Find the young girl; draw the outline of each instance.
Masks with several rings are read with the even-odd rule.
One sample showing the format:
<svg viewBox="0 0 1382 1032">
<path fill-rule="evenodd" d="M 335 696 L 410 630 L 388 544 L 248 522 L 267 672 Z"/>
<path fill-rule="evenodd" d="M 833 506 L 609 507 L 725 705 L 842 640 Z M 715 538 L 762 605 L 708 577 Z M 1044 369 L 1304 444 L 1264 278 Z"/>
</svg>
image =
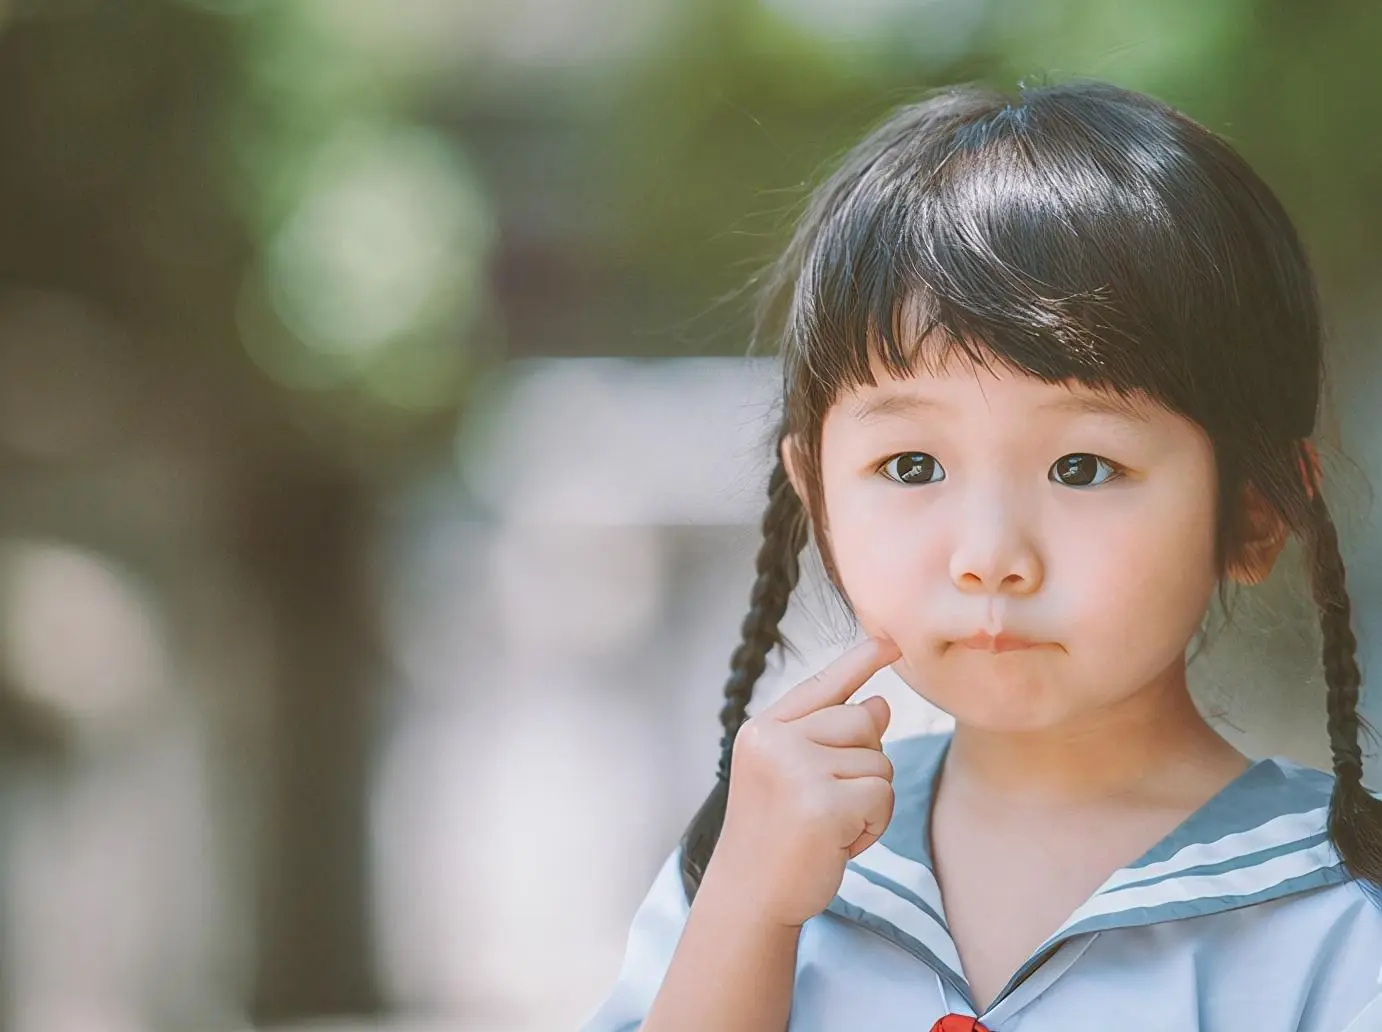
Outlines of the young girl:
<svg viewBox="0 0 1382 1032">
<path fill-rule="evenodd" d="M 979 88 L 949 88 L 898 112 L 856 148 L 815 195 L 766 295 L 784 357 L 784 409 L 749 614 L 731 664 L 718 783 L 635 917 L 623 971 L 588 1032 L 974 1032 L 1329 1032 L 1382 1030 L 1382 804 L 1363 788 L 1357 709 L 1360 681 L 1339 549 L 1312 443 L 1321 378 L 1321 319 L 1304 249 L 1277 199 L 1225 141 L 1156 100 L 1097 82 L 1023 89 L 1017 101 Z M 1216 589 L 1263 580 L 1291 532 L 1304 541 L 1322 632 L 1333 776 L 1277 758 L 1246 759 L 1206 725 L 1188 695 L 1185 657 Z M 746 721 L 746 703 L 774 645 L 808 536 L 868 640 Z M 880 744 L 890 713 L 882 698 L 846 703 L 873 672 L 889 664 L 911 688 L 955 717 L 954 732 Z"/>
</svg>

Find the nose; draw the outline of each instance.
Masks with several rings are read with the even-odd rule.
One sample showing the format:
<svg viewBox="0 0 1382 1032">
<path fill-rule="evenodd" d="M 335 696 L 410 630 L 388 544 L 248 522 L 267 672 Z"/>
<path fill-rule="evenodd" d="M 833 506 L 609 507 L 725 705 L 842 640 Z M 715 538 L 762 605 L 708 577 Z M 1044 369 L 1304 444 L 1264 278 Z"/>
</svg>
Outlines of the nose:
<svg viewBox="0 0 1382 1032">
<path fill-rule="evenodd" d="M 984 497 L 977 498 L 960 514 L 959 529 L 950 565 L 951 579 L 962 592 L 980 594 L 1028 595 L 1040 589 L 1044 578 L 1044 564 L 1030 528 L 1020 516 L 1022 509 L 1014 500 L 1000 497 L 995 492 L 986 492 Z"/>
</svg>

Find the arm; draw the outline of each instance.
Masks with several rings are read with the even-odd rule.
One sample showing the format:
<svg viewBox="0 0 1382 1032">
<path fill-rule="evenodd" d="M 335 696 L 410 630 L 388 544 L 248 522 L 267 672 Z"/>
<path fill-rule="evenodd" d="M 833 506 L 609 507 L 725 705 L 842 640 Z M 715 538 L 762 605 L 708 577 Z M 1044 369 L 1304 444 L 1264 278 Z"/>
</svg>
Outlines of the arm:
<svg viewBox="0 0 1382 1032">
<path fill-rule="evenodd" d="M 622 967 L 612 991 L 582 1027 L 582 1032 L 679 1032 L 684 1029 L 720 1032 L 749 1029 L 753 1032 L 781 1032 L 786 1026 L 793 984 L 799 928 L 752 917 L 746 897 L 724 854 L 716 854 L 709 864 L 694 906 L 689 908 L 680 876 L 680 847 L 667 858 L 633 920 Z"/>
<path fill-rule="evenodd" d="M 722 858 L 717 854 L 711 861 L 664 980 L 640 1031 L 645 1032 L 779 1032 L 786 1031 L 793 990 L 796 955 L 800 928 L 757 918 L 742 897 L 735 898 L 733 874 L 715 866 Z"/>
<path fill-rule="evenodd" d="M 723 828 L 692 907 L 680 882 L 680 849 L 669 857 L 633 922 L 623 968 L 612 992 L 583 1032 L 785 1032 L 790 1014 L 800 930 L 805 921 L 822 912 L 840 886 L 846 861 L 876 841 L 892 816 L 892 768 L 880 745 L 891 714 L 881 696 L 851 706 L 845 702 L 876 670 L 898 658 L 895 644 L 872 639 L 850 650 L 819 674 L 798 685 L 739 730 Z"/>
</svg>

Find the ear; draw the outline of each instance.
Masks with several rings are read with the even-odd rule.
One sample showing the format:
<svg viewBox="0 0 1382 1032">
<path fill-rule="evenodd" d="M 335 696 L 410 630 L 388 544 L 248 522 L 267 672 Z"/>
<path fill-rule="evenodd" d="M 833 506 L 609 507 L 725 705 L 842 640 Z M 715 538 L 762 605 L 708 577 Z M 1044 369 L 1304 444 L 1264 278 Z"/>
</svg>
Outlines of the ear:
<svg viewBox="0 0 1382 1032">
<path fill-rule="evenodd" d="M 794 434 L 786 434 L 782 440 L 780 447 L 780 457 L 790 482 L 798 498 L 804 507 L 809 508 L 805 486 L 796 465 L 796 439 Z"/>
<path fill-rule="evenodd" d="M 1254 486 L 1249 485 L 1245 491 L 1238 536 L 1240 543 L 1237 553 L 1228 564 L 1228 575 L 1237 582 L 1247 585 L 1259 584 L 1268 578 L 1289 536 L 1289 529 L 1284 521 Z"/>
</svg>

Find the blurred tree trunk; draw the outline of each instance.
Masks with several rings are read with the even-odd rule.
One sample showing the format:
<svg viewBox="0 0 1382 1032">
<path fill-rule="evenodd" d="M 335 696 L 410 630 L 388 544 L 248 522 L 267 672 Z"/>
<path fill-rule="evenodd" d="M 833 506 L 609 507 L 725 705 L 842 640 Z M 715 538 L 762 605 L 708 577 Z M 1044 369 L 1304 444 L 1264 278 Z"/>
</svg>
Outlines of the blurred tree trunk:
<svg viewBox="0 0 1382 1032">
<path fill-rule="evenodd" d="M 66 731 L 57 712 L 21 695 L 7 677 L 0 677 L 0 863 L 7 858 L 17 820 L 22 808 L 19 804 L 25 769 L 37 763 L 58 764 L 65 758 L 69 744 Z M 13 993 L 8 965 L 0 964 L 0 1028 L 4 1027 L 12 1012 Z M 0 933 L 11 927 L 9 916 L 12 905 L 8 897 L 9 883 L 0 876 Z M 0 934 L 0 953 L 8 945 Z"/>
<path fill-rule="evenodd" d="M 294 395 L 273 385 L 247 358 L 235 329 L 234 306 L 257 245 L 226 195 L 236 93 L 241 87 L 242 42 L 232 23 L 184 5 L 136 0 L 83 6 L 83 17 L 18 19 L 0 36 L 0 135 L 7 159 L 0 168 L 0 286 L 24 285 L 94 302 L 126 335 L 96 353 L 139 388 L 121 426 L 92 434 L 94 453 L 63 457 L 79 475 L 97 476 L 122 447 L 152 458 L 180 453 L 204 473 L 212 496 L 226 500 L 231 532 L 238 562 L 271 611 L 264 614 L 276 662 L 267 698 L 271 764 L 257 829 L 259 899 L 253 955 L 255 1024 L 380 1011 L 368 920 L 366 817 L 373 693 L 378 684 L 377 615 L 365 560 L 374 536 L 370 495 L 359 476 L 306 445 Z M 106 382 L 99 369 L 44 352 L 45 340 L 13 342 L 39 366 L 67 374 L 31 379 L 30 391 L 75 382 L 97 395 Z M 74 389 L 39 406 L 62 422 L 86 395 Z M 34 714 L 0 710 L 0 738 Z"/>
<path fill-rule="evenodd" d="M 300 462 L 277 468 L 254 468 L 243 482 L 242 552 L 271 610 L 276 674 L 271 692 L 268 794 L 264 806 L 253 1019 L 262 1025 L 328 1015 L 372 1015 L 381 1011 L 369 931 L 367 818 L 372 736 L 380 671 L 376 598 L 365 561 L 373 539 L 372 505 L 365 491 L 346 474 Z"/>
<path fill-rule="evenodd" d="M 52 761 L 60 758 L 67 742 L 57 715 L 20 696 L 6 680 L 0 680 L 0 862 L 7 858 L 18 812 L 15 795 L 21 769 L 35 761 Z M 0 964 L 0 1028 L 12 1014 L 12 990 L 10 985 L 8 965 Z M 6 879 L 0 876 L 0 932 L 10 927 L 9 915 L 11 907 Z M 0 937 L 0 952 L 6 947 L 5 941 Z"/>
</svg>

